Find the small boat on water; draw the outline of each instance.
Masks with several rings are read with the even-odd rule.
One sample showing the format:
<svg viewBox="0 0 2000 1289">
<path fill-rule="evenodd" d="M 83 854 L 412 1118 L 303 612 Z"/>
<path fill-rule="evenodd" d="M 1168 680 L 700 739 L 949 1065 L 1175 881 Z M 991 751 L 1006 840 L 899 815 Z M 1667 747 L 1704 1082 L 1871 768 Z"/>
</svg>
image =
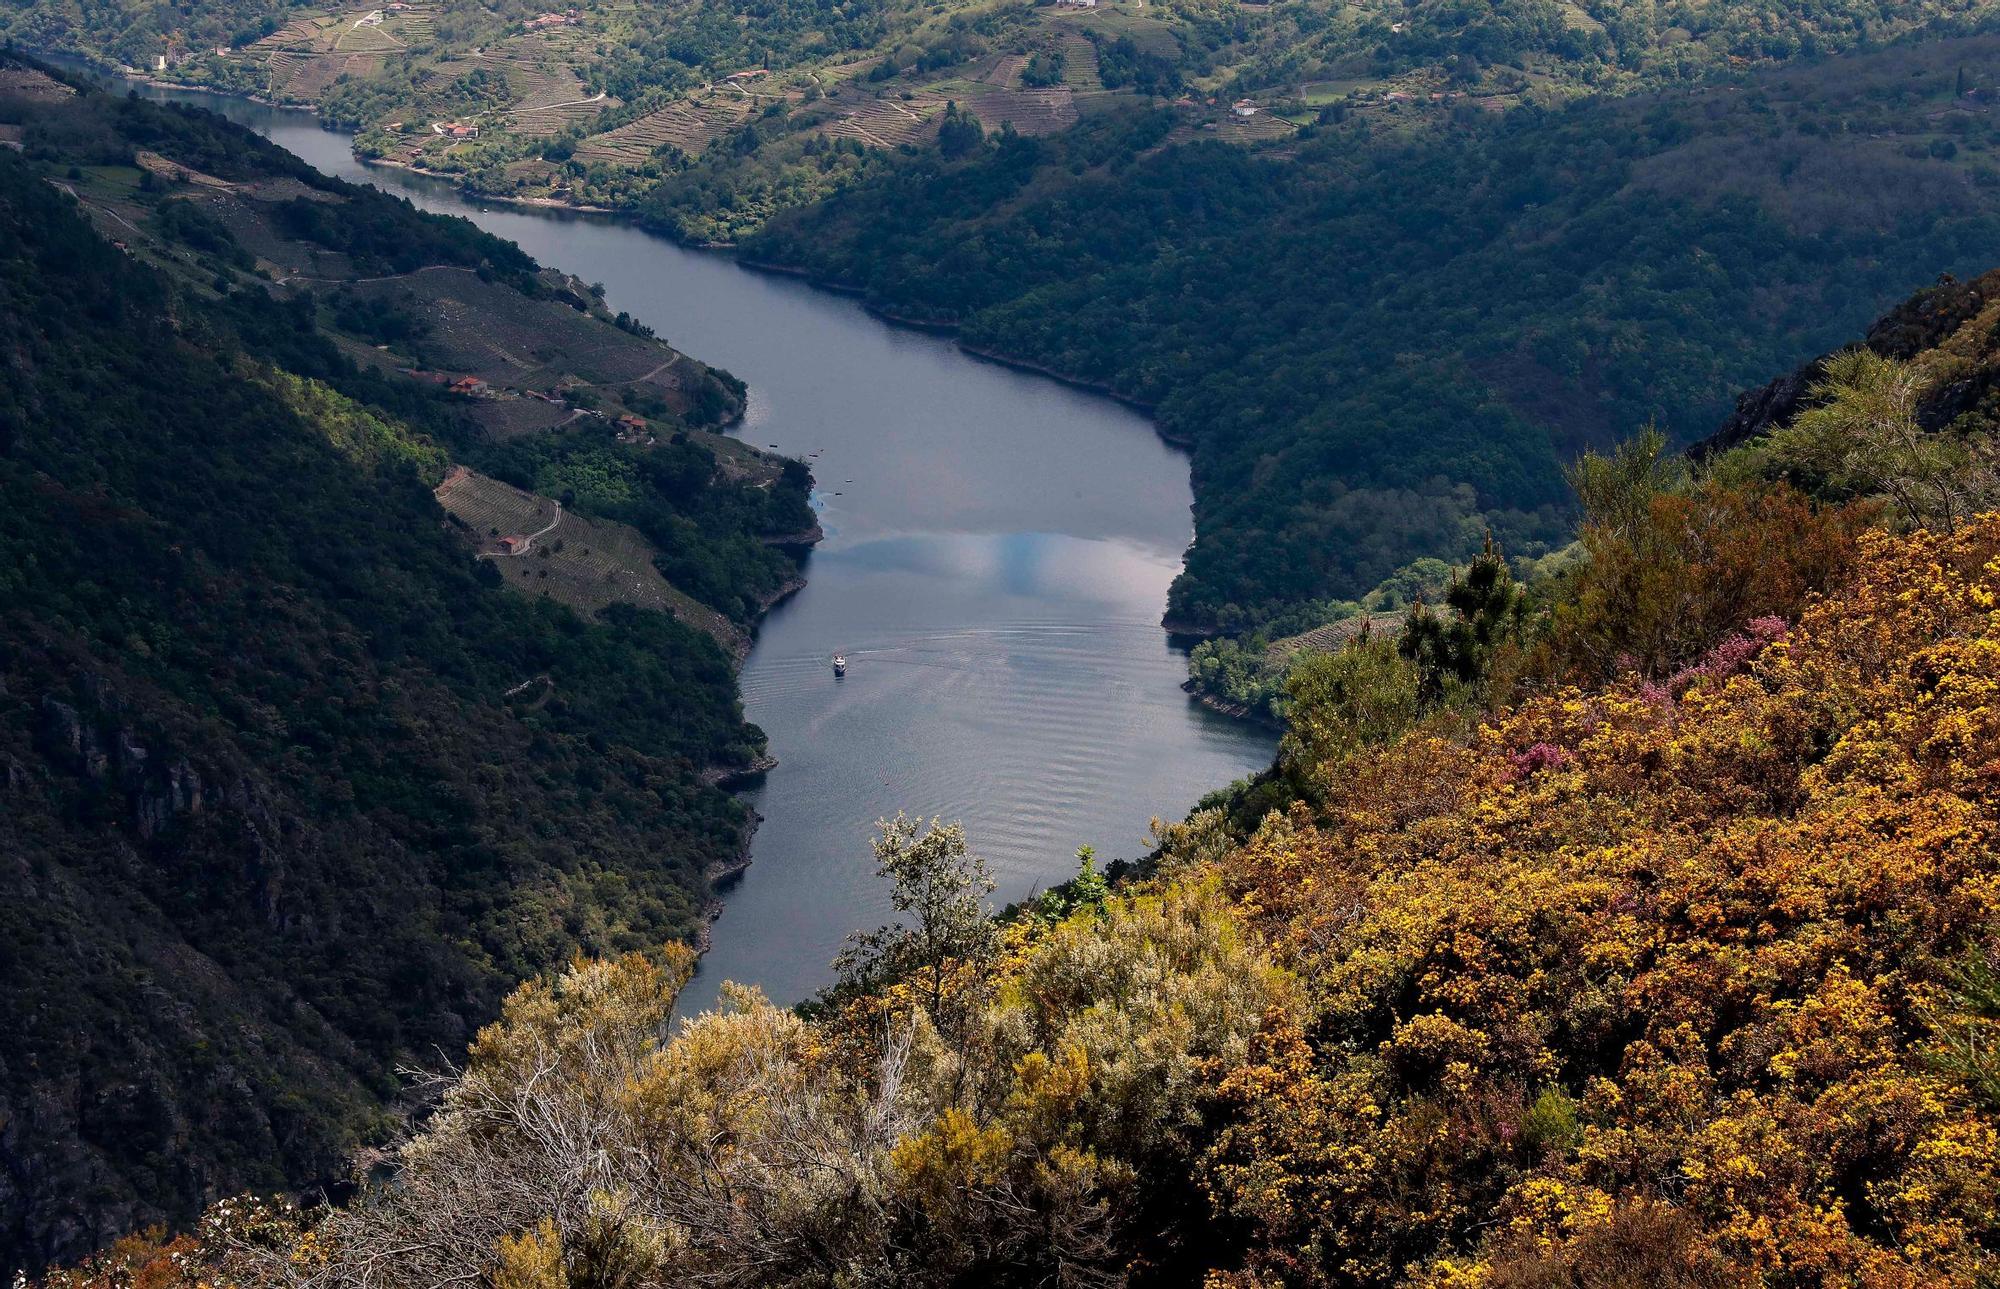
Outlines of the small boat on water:
<svg viewBox="0 0 2000 1289">
<path fill-rule="evenodd" d="M 847 663 L 844 654 L 836 653 L 832 658 L 833 669 L 836 676 L 844 676 L 847 668 Z"/>
</svg>

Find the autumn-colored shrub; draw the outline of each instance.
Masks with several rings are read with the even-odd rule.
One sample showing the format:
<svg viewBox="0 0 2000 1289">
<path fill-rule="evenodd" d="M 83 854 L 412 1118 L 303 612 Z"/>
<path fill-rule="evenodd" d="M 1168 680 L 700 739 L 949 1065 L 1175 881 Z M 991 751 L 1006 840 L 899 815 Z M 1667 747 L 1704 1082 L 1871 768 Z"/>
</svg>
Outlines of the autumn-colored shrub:
<svg viewBox="0 0 2000 1289">
<path fill-rule="evenodd" d="M 1708 478 L 1681 490 L 1658 492 L 1637 505 L 1637 516 L 1586 523 L 1581 536 L 1587 557 L 1575 566 L 1542 647 L 1528 669 L 1539 677 L 1590 685 L 1629 671 L 1660 680 L 1694 663 L 1730 633 L 1761 617 L 1794 618 L 1813 593 L 1834 584 L 1851 562 L 1855 538 L 1871 512 L 1865 504 L 1825 507 L 1782 485 L 1734 485 Z"/>
<path fill-rule="evenodd" d="M 2000 515 L 1938 533 L 1843 535 L 1789 497 L 1745 492 L 1708 501 L 1839 550 L 1848 573 L 1788 621 L 1739 620 L 1665 667 L 1535 697 L 1469 726 L 1420 725 L 1378 743 L 1332 740 L 1337 770 L 1239 842 L 1217 811 L 1165 830 L 1157 874 L 1140 884 L 1029 908 L 967 953 L 927 954 L 830 999 L 808 1019 L 741 990 L 668 1038 L 663 1025 L 687 958 L 586 963 L 518 992 L 399 1161 L 399 1175 L 303 1230 L 289 1217 L 253 1239 L 225 1223 L 185 1246 L 132 1246 L 133 1266 L 255 1266 L 254 1283 L 427 1286 L 456 1276 L 513 1289 L 710 1285 L 1406 1286 L 1410 1289 L 1988 1288 L 2000 1277 L 2000 970 Z M 978 872 L 945 830 L 939 872 Z"/>
<path fill-rule="evenodd" d="M 1730 1289 L 1750 1279 L 1707 1248 L 1696 1225 L 1682 1211 L 1664 1203 L 1643 1200 L 1614 1210 L 1599 1224 L 1591 1226 L 1560 1246 L 1549 1247 L 1533 1239 L 1502 1251 L 1493 1260 L 1486 1283 L 1487 1289 L 1668 1289 Z"/>
<path fill-rule="evenodd" d="M 1351 763 L 1319 816 L 1274 820 L 1223 865 L 1241 904 L 1305 987 L 1305 1011 L 1259 1033 L 1254 1059 L 1220 1083 L 1228 1114 L 1204 1173 L 1220 1210 L 1257 1228 L 1247 1269 L 1257 1284 L 1612 1285 L 1620 1262 L 1645 1254 L 1665 1284 L 1975 1286 L 1995 1274 L 2000 1140 L 1964 1036 L 1984 1037 L 1983 986 L 1962 964 L 2000 928 L 2000 516 L 1948 535 L 1863 536 L 1854 574 L 1780 636 L 1769 623 L 1666 688 L 1632 676 L 1600 692 L 1561 691 L 1499 715 L 1462 749 L 1417 736 Z M 1546 1148 L 1544 1088 L 1574 1099 L 1579 1132 L 1571 1144 Z M 1792 501 L 1734 498 L 1756 524 L 1813 532 Z M 1442 774 L 1454 784 L 1413 801 L 1410 785 Z"/>
</svg>

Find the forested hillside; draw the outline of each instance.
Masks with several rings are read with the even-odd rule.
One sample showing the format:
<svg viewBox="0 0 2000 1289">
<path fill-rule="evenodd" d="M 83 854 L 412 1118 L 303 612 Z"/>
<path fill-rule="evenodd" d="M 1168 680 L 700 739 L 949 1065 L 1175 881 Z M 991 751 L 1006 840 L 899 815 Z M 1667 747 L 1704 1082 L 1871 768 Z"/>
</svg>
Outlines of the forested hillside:
<svg viewBox="0 0 2000 1289">
<path fill-rule="evenodd" d="M 958 162 L 934 156 L 770 225 L 745 252 L 857 287 L 891 314 L 956 323 L 965 342 L 1102 385 L 1154 407 L 1164 433 L 1193 447 L 1197 540 L 1170 604 L 1169 622 L 1200 631 L 1242 631 L 1309 600 L 1356 598 L 1420 556 L 1466 557 L 1490 529 L 1516 554 L 1535 554 L 1568 528 L 1561 468 L 1575 453 L 1655 423 L 1678 439 L 1708 432 L 1737 390 L 1857 332 L 1888 303 L 1942 271 L 1976 269 L 2000 254 L 1989 87 L 2000 77 L 2000 42 L 1980 36 L 1769 72 L 1746 82 L 1469 120 L 1452 130 L 1389 138 L 1370 122 L 1332 123 L 1280 153 L 1176 140 L 1170 113 L 1102 120 L 1058 139 L 999 138 Z"/>
<path fill-rule="evenodd" d="M 528 438 L 501 442 L 477 402 L 397 371 L 396 358 L 342 330 L 342 302 L 276 280 L 309 243 L 326 275 L 384 254 L 425 279 L 457 275 L 545 315 L 552 346 L 569 326 L 597 336 L 597 357 L 634 338 L 574 300 L 515 248 L 377 193 L 328 181 L 219 118 L 84 93 L 12 63 L 0 67 L 0 116 L 20 148 L 0 148 L 0 789 L 0 1267 L 34 1267 L 159 1219 L 183 1225 L 222 1193 L 340 1182 L 356 1147 L 379 1138 L 405 1100 L 396 1066 L 457 1051 L 518 981 L 581 952 L 618 952 L 700 933 L 712 870 L 738 859 L 749 816 L 711 777 L 754 761 L 764 738 L 741 718 L 729 652 L 697 626 L 620 604 L 587 618 L 509 580 L 431 495 L 454 458 L 506 472 Z M 659 556 L 669 578 L 700 562 L 687 591 L 742 619 L 793 567 L 761 538 L 800 529 L 804 477 L 744 458 L 724 472 L 695 424 L 660 402 L 651 449 L 586 416 L 557 437 L 627 472 L 625 498 L 688 533 Z M 298 209 L 335 213 L 324 225 L 295 219 L 302 242 L 270 231 Z M 364 328 L 431 314 L 354 306 Z"/>
<path fill-rule="evenodd" d="M 1146 873 L 1110 886 L 1084 853 L 1077 879 L 992 922 L 981 915 L 991 882 L 958 828 L 899 819 L 884 823 L 874 851 L 906 921 L 852 941 L 839 986 L 805 1009 L 781 1011 L 748 989 L 663 1034 L 692 959 L 682 950 L 582 963 L 518 990 L 442 1085 L 442 1109 L 396 1157 L 394 1175 L 333 1209 L 233 1200 L 184 1237 L 138 1236 L 48 1285 L 435 1285 L 455 1278 L 539 1289 L 651 1285 L 1409 1286 L 1413 1289 L 1696 1289 L 1838 1285 L 1980 1289 L 2000 1268 L 2000 406 L 2000 274 L 1924 293 L 1861 347 L 1830 358 L 1785 407 L 1694 471 L 1655 434 L 1580 460 L 1570 475 L 1584 516 L 1573 561 L 1525 587 L 1487 549 L 1402 628 L 1314 656 L 1292 677 L 1292 725 L 1274 773 L 1167 828 Z"/>
<path fill-rule="evenodd" d="M 860 290 L 891 316 L 957 326 L 966 344 L 1109 389 L 1153 408 L 1168 436 L 1194 449 L 1197 542 L 1166 614 L 1178 630 L 1243 637 L 1313 628 L 1423 557 L 1466 558 L 1489 530 L 1524 557 L 1556 545 L 1571 521 L 1559 470 L 1574 453 L 1655 423 L 1682 439 L 1707 431 L 1736 389 L 1839 341 L 1916 284 L 2000 257 L 2000 218 L 1991 214 L 2000 60 L 1985 3 L 1736 3 L 1220 4 L 919 6 L 578 8 L 545 14 L 466 3 L 302 12 L 201 4 L 180 19 L 141 3 L 88 23 L 58 4 L 32 4 L 12 21 L 20 36 L 124 60 L 158 47 L 172 78 L 312 103 L 372 157 L 450 174 L 481 193 L 633 211 L 650 224 Z"/>
</svg>

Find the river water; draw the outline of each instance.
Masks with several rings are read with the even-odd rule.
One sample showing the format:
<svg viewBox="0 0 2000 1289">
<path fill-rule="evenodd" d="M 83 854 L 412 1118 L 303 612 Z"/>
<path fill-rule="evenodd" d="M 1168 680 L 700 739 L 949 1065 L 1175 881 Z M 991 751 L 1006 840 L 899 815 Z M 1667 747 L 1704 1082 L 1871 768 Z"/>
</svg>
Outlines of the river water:
<svg viewBox="0 0 2000 1289">
<path fill-rule="evenodd" d="M 1071 875 L 1075 847 L 1091 843 L 1103 859 L 1141 855 L 1151 817 L 1179 818 L 1201 795 L 1270 762 L 1270 735 L 1215 716 L 1181 693 L 1186 660 L 1157 623 L 1192 532 L 1187 459 L 1158 439 L 1145 417 L 1108 399 L 969 357 L 944 338 L 885 325 L 849 299 L 677 245 L 621 223 L 480 204 L 422 176 L 358 165 L 344 136 L 320 128 L 311 116 L 210 95 L 148 90 L 151 97 L 199 103 L 252 127 L 325 172 L 399 191 L 427 210 L 465 215 L 549 265 L 604 285 L 610 308 L 628 311 L 686 353 L 744 378 L 750 391 L 742 438 L 810 462 L 826 537 L 807 562 L 808 586 L 765 620 L 740 679 L 747 715 L 766 730 L 779 766 L 745 796 L 761 816 L 747 873 L 732 887 L 684 1009 L 711 1004 L 723 978 L 761 986 L 778 1003 L 796 1002 L 827 983 L 844 937 L 890 919 L 868 848 L 874 820 L 898 812 L 960 820 L 1009 901 Z M 828 659 L 839 650 L 850 660 L 847 676 L 835 678 Z"/>
</svg>

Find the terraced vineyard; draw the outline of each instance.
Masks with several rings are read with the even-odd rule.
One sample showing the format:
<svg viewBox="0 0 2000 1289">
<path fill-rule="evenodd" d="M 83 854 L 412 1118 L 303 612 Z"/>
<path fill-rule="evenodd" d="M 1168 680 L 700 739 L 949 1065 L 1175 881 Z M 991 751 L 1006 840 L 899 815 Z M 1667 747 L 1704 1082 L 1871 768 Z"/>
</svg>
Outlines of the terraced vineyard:
<svg viewBox="0 0 2000 1289">
<path fill-rule="evenodd" d="M 1275 668 L 1281 667 L 1293 656 L 1304 651 L 1329 653 L 1336 652 L 1365 631 L 1376 636 L 1393 635 L 1401 630 L 1407 615 L 1405 610 L 1364 613 L 1319 627 L 1307 632 L 1273 641 L 1264 652 L 1265 665 Z"/>
<path fill-rule="evenodd" d="M 245 56 L 264 65 L 269 95 L 281 101 L 315 103 L 343 75 L 364 79 L 379 74 L 389 56 L 429 45 L 435 38 L 434 12 L 429 6 L 393 12 L 379 9 L 299 17 L 245 49 Z"/>
<path fill-rule="evenodd" d="M 396 52 L 406 48 L 405 43 L 385 29 L 378 10 L 374 13 L 354 22 L 334 36 L 331 46 L 335 52 L 355 53 L 359 52 L 376 53 Z"/>
<path fill-rule="evenodd" d="M 385 56 L 378 54 L 330 54 L 300 58 L 293 71 L 281 84 L 274 78 L 273 84 L 274 96 L 305 102 L 316 102 L 342 75 L 364 79 L 379 73 L 385 63 Z"/>
<path fill-rule="evenodd" d="M 531 11 L 447 6 L 448 0 L 427 0 L 415 8 L 345 8 L 302 15 L 232 58 L 260 64 L 273 99 L 316 106 L 357 130 L 369 157 L 459 177 L 481 192 L 602 209 L 636 208 L 687 165 L 735 168 L 714 146 L 754 127 L 756 140 L 744 139 L 742 167 L 756 171 L 770 158 L 788 174 L 779 182 L 753 181 L 722 198 L 715 226 L 680 229 L 689 238 L 727 242 L 776 210 L 831 190 L 857 161 L 832 161 L 807 138 L 879 150 L 932 147 L 947 103 L 956 102 L 986 128 L 1043 137 L 1073 128 L 1083 113 L 1116 106 L 1101 79 L 1096 37 L 1132 39 L 1150 51 L 1177 55 L 1174 19 L 1157 17 L 1137 0 L 1110 0 L 1089 11 L 1038 6 L 976 31 L 932 10 L 898 13 L 883 34 L 835 21 L 804 45 L 743 44 L 671 6 L 657 12 L 609 0 L 583 0 L 572 21 L 526 31 Z M 1022 77 L 1036 53 L 1062 55 L 1062 79 L 1055 85 L 1028 87 Z M 628 120 L 627 101 L 672 86 L 680 95 Z M 739 12 L 733 25 L 751 31 L 772 16 Z M 457 122 L 476 127 L 453 136 L 432 128 Z M 674 51 L 703 50 L 694 63 Z"/>
<path fill-rule="evenodd" d="M 405 10 L 393 18 L 398 34 L 409 44 L 415 46 L 429 46 L 435 39 L 435 22 L 434 11 L 428 7 Z"/>
<path fill-rule="evenodd" d="M 1064 58 L 1063 83 L 1074 91 L 1099 91 L 1103 89 L 1095 43 L 1078 32 L 1072 31 L 1064 35 L 1060 45 Z"/>
<path fill-rule="evenodd" d="M 972 112 L 988 130 L 996 130 L 1008 122 L 1019 134 L 1032 136 L 1052 134 L 1071 128 L 1078 120 L 1074 91 L 1066 85 L 1032 89 L 1009 89 L 978 83 L 967 83 L 955 98 L 961 108 Z"/>
<path fill-rule="evenodd" d="M 570 382 L 590 383 L 612 398 L 629 387 L 663 399 L 676 412 L 685 410 L 690 400 L 682 379 L 697 369 L 664 344 L 608 327 L 575 310 L 543 305 L 464 269 L 436 268 L 397 278 L 355 283 L 348 289 L 358 296 L 386 300 L 421 317 L 429 328 L 421 344 L 431 365 L 454 375 L 474 375 L 502 389 L 545 390 Z"/>
<path fill-rule="evenodd" d="M 934 130 L 936 117 L 942 114 L 948 98 L 932 92 L 921 92 L 907 101 L 892 97 L 870 97 L 855 103 L 842 99 L 836 113 L 817 128 L 828 137 L 855 139 L 869 146 L 889 148 L 927 138 Z"/>
<path fill-rule="evenodd" d="M 435 493 L 440 504 L 459 521 L 481 558 L 492 560 L 509 587 L 525 595 L 552 598 L 587 616 L 619 602 L 663 612 L 713 637 L 726 651 L 741 652 L 744 639 L 727 619 L 673 587 L 655 568 L 655 549 L 630 526 L 564 511 L 555 501 L 455 465 Z M 501 538 L 529 539 L 511 551 Z"/>
<path fill-rule="evenodd" d="M 474 400 L 470 407 L 470 416 L 479 423 L 492 440 L 501 441 L 549 431 L 574 424 L 580 414 L 561 404 L 554 404 L 530 397 L 517 395 L 503 395 Z"/>
<path fill-rule="evenodd" d="M 1290 122 L 1267 111 L 1260 111 L 1250 118 L 1241 118 L 1231 114 L 1222 119 L 1218 133 L 1226 141 L 1246 143 L 1288 138 L 1297 132 Z"/>
<path fill-rule="evenodd" d="M 601 93 L 591 94 L 571 66 L 551 61 L 553 54 L 545 46 L 508 57 L 504 69 L 510 91 L 516 96 L 513 104 L 505 111 L 507 129 L 529 137 L 549 137 L 593 120 L 618 102 Z"/>
<path fill-rule="evenodd" d="M 275 32 L 255 42 L 250 48 L 254 52 L 273 53 L 281 51 L 316 53 L 324 50 L 323 35 L 336 23 L 335 19 L 322 15 L 302 17 L 292 20 Z"/>
<path fill-rule="evenodd" d="M 1018 53 L 1000 56 L 977 75 L 976 79 L 995 86 L 1012 89 L 1021 87 L 1021 76 L 1029 61 L 1029 55 Z"/>
<path fill-rule="evenodd" d="M 615 129 L 586 140 L 576 149 L 579 157 L 633 166 L 651 159 L 663 147 L 671 145 L 690 157 L 697 157 L 717 139 L 734 130 L 752 115 L 755 105 L 751 99 L 717 95 L 701 99 L 678 100 L 661 109 Z"/>
</svg>

